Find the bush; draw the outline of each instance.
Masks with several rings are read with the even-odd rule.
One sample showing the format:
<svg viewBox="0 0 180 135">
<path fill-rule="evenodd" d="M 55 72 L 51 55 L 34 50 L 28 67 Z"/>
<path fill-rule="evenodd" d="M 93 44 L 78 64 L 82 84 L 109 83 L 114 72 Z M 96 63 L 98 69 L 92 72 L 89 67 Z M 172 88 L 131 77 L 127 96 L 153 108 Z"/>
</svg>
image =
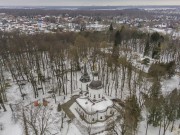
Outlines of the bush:
<svg viewBox="0 0 180 135">
<path fill-rule="evenodd" d="M 58 104 L 57 109 L 58 113 L 59 112 L 61 111 L 61 106 L 62 105 Z"/>
<path fill-rule="evenodd" d="M 150 63 L 150 59 L 148 58 L 146 58 L 142 60 L 142 64 L 147 65 Z"/>
<path fill-rule="evenodd" d="M 151 67 L 150 67 L 148 72 L 150 76 L 155 77 L 169 77 L 169 78 L 173 76 L 175 73 L 175 68 L 176 66 L 174 61 L 172 61 L 168 63 L 156 63 L 151 65 Z"/>
</svg>

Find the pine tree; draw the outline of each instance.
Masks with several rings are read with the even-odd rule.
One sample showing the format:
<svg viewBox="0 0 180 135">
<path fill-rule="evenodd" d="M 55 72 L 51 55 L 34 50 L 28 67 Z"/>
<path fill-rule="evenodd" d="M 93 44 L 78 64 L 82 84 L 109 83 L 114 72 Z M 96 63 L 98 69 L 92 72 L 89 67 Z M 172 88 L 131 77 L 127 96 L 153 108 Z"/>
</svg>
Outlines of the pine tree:
<svg viewBox="0 0 180 135">
<path fill-rule="evenodd" d="M 134 134 L 138 126 L 138 122 L 140 121 L 141 114 L 141 110 L 137 101 L 137 99 L 135 95 L 133 95 L 127 99 L 125 105 L 125 110 L 126 120 L 125 118 L 127 128 L 129 133 L 132 134 Z"/>
<path fill-rule="evenodd" d="M 121 35 L 119 29 L 115 34 L 115 38 L 114 43 L 113 50 L 112 54 L 114 62 L 117 64 L 118 59 L 119 55 L 119 46 L 121 43 Z"/>
<path fill-rule="evenodd" d="M 58 112 L 62 111 L 61 110 L 61 104 L 59 102 L 57 109 Z"/>
<path fill-rule="evenodd" d="M 176 64 L 175 61 L 172 61 L 166 64 L 166 71 L 168 72 L 168 76 L 169 78 L 175 75 Z"/>
<path fill-rule="evenodd" d="M 162 117 L 162 102 L 161 89 L 161 85 L 159 81 L 154 81 L 154 82 L 150 90 L 151 90 L 150 93 L 149 97 L 146 100 L 145 104 L 148 111 L 148 124 L 151 124 L 156 127 L 160 124 Z"/>
<path fill-rule="evenodd" d="M 161 47 L 161 43 L 159 42 L 157 47 L 156 45 L 153 49 L 152 56 L 153 59 L 159 59 L 160 57 Z"/>
<path fill-rule="evenodd" d="M 121 44 L 121 32 L 119 30 L 115 33 L 115 37 L 114 46 L 117 46 Z"/>
<path fill-rule="evenodd" d="M 114 29 L 112 24 L 111 22 L 109 29 L 110 32 L 113 32 Z"/>
<path fill-rule="evenodd" d="M 149 38 L 149 33 L 146 41 L 146 45 L 144 51 L 144 56 L 149 56 L 150 47 Z"/>
<path fill-rule="evenodd" d="M 160 58 L 161 44 L 164 40 L 164 37 L 162 36 L 157 32 L 156 32 L 152 34 L 150 40 L 151 38 L 151 43 L 153 44 L 152 49 L 153 47 L 152 54 L 152 58 L 157 59 L 159 59 Z"/>
</svg>

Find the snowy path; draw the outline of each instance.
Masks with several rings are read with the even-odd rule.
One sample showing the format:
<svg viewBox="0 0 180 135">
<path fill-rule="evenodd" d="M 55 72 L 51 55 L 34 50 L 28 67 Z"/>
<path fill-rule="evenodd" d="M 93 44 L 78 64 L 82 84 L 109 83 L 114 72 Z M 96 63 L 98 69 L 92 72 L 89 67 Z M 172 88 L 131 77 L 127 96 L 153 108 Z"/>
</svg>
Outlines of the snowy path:
<svg viewBox="0 0 180 135">
<path fill-rule="evenodd" d="M 86 135 L 86 134 L 81 134 L 80 131 L 77 129 L 77 127 L 72 123 L 69 125 L 69 129 L 67 135 Z M 88 135 L 88 134 L 87 134 Z"/>
<path fill-rule="evenodd" d="M 0 135 L 23 135 L 22 132 L 22 130 L 19 124 L 18 122 L 18 124 L 12 121 L 12 112 L 11 112 L 9 107 L 6 106 L 7 112 L 1 112 L 0 115 L 0 124 L 3 120 L 3 131 L 0 130 Z"/>
</svg>

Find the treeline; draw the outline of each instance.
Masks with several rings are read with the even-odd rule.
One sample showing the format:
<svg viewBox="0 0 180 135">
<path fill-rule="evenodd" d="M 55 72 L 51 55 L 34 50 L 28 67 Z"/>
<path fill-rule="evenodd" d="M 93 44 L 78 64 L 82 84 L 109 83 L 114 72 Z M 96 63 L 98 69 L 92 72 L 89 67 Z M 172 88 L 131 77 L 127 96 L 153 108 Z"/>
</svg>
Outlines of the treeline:
<svg viewBox="0 0 180 135">
<path fill-rule="evenodd" d="M 48 78 L 54 78 L 56 75 L 56 81 L 59 81 L 59 94 L 61 89 L 66 95 L 65 88 L 62 89 L 64 78 L 64 71 L 66 74 L 66 81 L 68 72 L 70 69 L 71 77 L 71 92 L 73 91 L 73 87 L 77 86 L 77 81 L 74 85 L 72 78 L 80 68 L 80 64 L 84 58 L 88 58 L 90 67 L 94 70 L 94 64 L 98 62 L 101 74 L 101 78 L 103 81 L 105 86 L 105 90 L 109 95 L 113 94 L 114 87 L 116 95 L 122 98 L 124 89 L 127 87 L 131 96 L 133 92 L 137 88 L 136 83 L 141 80 L 136 80 L 137 77 L 141 78 L 142 73 L 138 72 L 135 66 L 133 66 L 132 61 L 135 55 L 131 52 L 137 52 L 146 56 L 156 59 L 156 63 L 152 64 L 149 70 L 150 76 L 162 76 L 166 74 L 170 77 L 174 75 L 177 70 L 179 70 L 179 44 L 172 46 L 173 42 L 179 43 L 179 41 L 174 41 L 158 35 L 159 38 L 160 36 L 163 40 L 158 39 L 154 41 L 149 41 L 150 35 L 137 30 L 124 27 L 117 31 L 113 30 L 112 25 L 111 28 L 108 32 L 83 32 L 77 33 L 69 32 L 65 33 L 47 34 L 27 35 L 23 35 L 17 32 L 11 33 L 5 33 L 1 32 L 0 41 L 1 73 L 4 77 L 4 70 L 11 72 L 12 77 L 17 83 L 21 80 L 25 80 L 35 85 L 34 75 L 38 78 L 38 83 L 42 84 L 42 82 Z M 35 97 L 37 96 L 36 89 L 34 91 Z M 151 38 L 155 35 L 158 33 L 151 34 Z M 159 63 L 159 67 L 154 65 Z M 155 52 L 159 57 L 155 56 Z M 36 86 L 33 86 L 34 90 L 36 88 Z M 124 85 L 128 83 L 128 86 Z M 146 64 L 148 64 L 148 59 Z"/>
<path fill-rule="evenodd" d="M 49 10 L 43 9 L 0 9 L 0 13 L 6 13 L 10 15 L 19 16 L 27 16 L 31 17 L 39 15 L 44 15 L 42 16 L 50 15 L 54 16 L 53 15 L 57 16 L 61 14 L 62 15 L 68 14 L 73 17 L 79 16 L 80 15 L 92 17 L 99 16 L 103 17 L 112 16 L 122 16 L 137 17 L 144 18 L 150 16 L 148 17 L 152 17 L 152 14 L 147 12 L 143 10 L 136 9 L 132 9 L 116 10 L 81 10 L 83 9 L 77 10 L 59 10 L 47 9 Z"/>
</svg>

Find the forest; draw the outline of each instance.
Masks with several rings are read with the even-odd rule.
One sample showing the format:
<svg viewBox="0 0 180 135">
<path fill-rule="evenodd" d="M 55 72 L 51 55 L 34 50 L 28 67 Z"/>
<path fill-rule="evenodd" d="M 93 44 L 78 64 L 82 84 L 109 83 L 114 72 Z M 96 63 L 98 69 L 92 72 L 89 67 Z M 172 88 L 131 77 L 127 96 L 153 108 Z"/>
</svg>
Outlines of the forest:
<svg viewBox="0 0 180 135">
<path fill-rule="evenodd" d="M 111 24 L 108 31 L 96 32 L 84 31 L 77 33 L 71 32 L 47 34 L 43 33 L 31 35 L 27 35 L 16 32 L 6 33 L 0 31 L 0 103 L 4 111 L 6 111 L 9 103 L 16 104 L 19 102 L 23 102 L 27 104 L 18 106 L 15 113 L 17 118 L 23 125 L 24 134 L 29 135 L 31 131 L 36 135 L 41 135 L 48 134 L 51 130 L 46 130 L 48 126 L 43 125 L 46 123 L 41 123 L 42 129 L 35 127 L 38 118 L 33 121 L 31 118 L 38 113 L 42 113 L 47 119 L 45 120 L 47 125 L 50 125 L 49 120 L 46 116 L 51 117 L 48 113 L 43 110 L 32 111 L 31 108 L 23 109 L 32 100 L 41 98 L 48 94 L 52 94 L 56 103 L 60 108 L 58 100 L 61 95 L 64 101 L 69 96 L 73 95 L 80 86 L 79 81 L 85 59 L 87 62 L 87 67 L 89 74 L 97 67 L 100 74 L 99 76 L 103 83 L 104 93 L 113 99 L 115 103 L 120 105 L 119 111 L 120 117 L 114 121 L 114 128 L 118 128 L 122 135 L 134 135 L 138 134 L 140 123 L 145 120 L 145 135 L 150 131 L 149 127 L 158 127 L 158 135 L 164 135 L 173 131 L 175 127 L 180 126 L 179 120 L 180 116 L 180 82 L 179 78 L 180 66 L 180 40 L 172 37 L 155 32 L 153 33 L 143 32 L 136 29 L 123 26 L 115 30 Z M 174 77 L 177 78 L 178 86 L 172 89 L 166 89 L 163 82 Z M 14 89 L 13 92 L 17 93 L 13 100 L 9 95 L 13 95 L 9 89 Z M 60 128 L 63 128 L 62 120 Z M 29 112 L 33 113 L 31 116 Z"/>
</svg>

